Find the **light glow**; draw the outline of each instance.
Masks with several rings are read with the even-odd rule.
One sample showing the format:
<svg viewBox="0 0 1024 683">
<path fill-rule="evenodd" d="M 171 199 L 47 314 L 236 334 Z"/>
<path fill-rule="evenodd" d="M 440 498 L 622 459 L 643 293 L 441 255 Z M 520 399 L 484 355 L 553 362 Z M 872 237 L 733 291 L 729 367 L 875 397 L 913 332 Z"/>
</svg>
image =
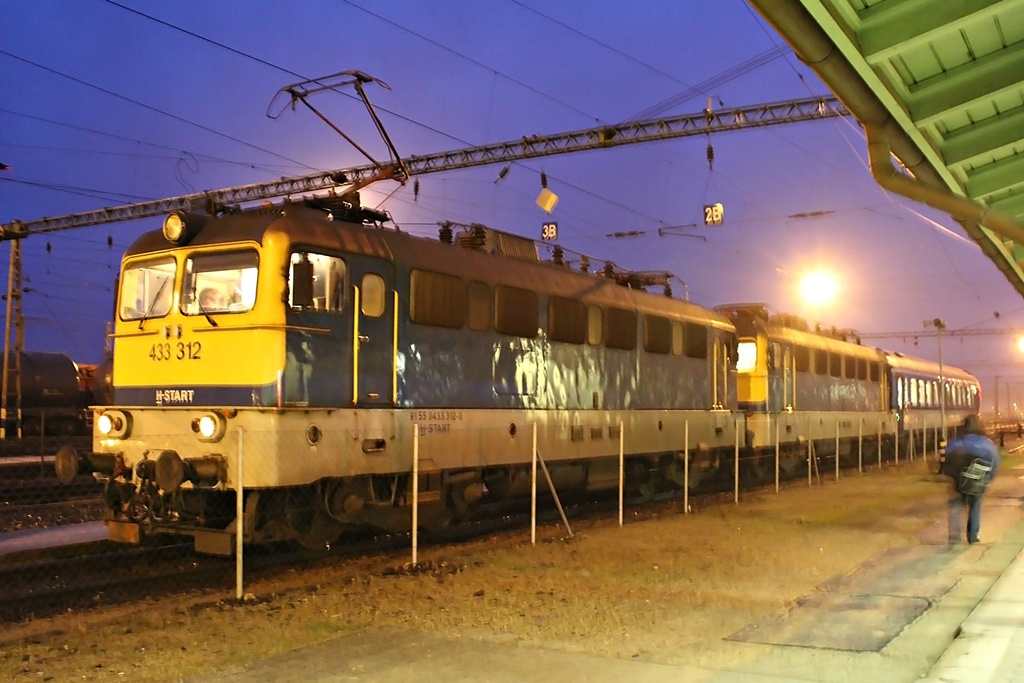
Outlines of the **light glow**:
<svg viewBox="0 0 1024 683">
<path fill-rule="evenodd" d="M 217 423 L 213 416 L 205 415 L 199 419 L 199 433 L 205 438 L 211 438 L 216 433 Z"/>
<path fill-rule="evenodd" d="M 805 275 L 801 284 L 801 293 L 806 302 L 813 305 L 819 305 L 830 303 L 834 298 L 837 290 L 837 286 L 835 280 L 832 275 L 823 271 L 817 271 Z"/>
<path fill-rule="evenodd" d="M 113 422 L 110 416 L 103 414 L 97 418 L 96 422 L 98 431 L 103 435 L 107 435 L 113 430 Z"/>
</svg>

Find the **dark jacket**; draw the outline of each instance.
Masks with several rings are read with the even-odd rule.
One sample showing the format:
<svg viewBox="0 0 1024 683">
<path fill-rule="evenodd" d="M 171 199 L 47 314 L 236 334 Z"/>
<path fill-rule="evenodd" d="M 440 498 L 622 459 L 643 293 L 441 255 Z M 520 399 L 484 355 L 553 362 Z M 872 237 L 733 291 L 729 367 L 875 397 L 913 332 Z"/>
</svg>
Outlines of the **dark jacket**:
<svg viewBox="0 0 1024 683">
<path fill-rule="evenodd" d="M 973 490 L 965 490 L 965 485 L 969 484 L 970 476 L 965 476 L 972 464 L 976 462 L 988 471 L 983 473 L 983 479 L 980 483 L 982 488 L 988 484 L 997 471 L 1001 461 L 998 449 L 993 442 L 982 434 L 968 433 L 953 439 L 948 443 L 940 472 L 950 477 L 959 492 L 964 493 L 981 493 Z"/>
</svg>

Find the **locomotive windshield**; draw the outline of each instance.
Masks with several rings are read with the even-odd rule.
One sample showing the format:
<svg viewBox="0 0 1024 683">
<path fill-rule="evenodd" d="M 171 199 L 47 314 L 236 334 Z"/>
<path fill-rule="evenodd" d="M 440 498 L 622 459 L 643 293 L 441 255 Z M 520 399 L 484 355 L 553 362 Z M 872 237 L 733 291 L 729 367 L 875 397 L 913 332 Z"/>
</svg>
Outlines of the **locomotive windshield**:
<svg viewBox="0 0 1024 683">
<path fill-rule="evenodd" d="M 243 312 L 251 310 L 255 302 L 258 268 L 258 256 L 255 250 L 193 254 L 187 259 L 181 299 L 181 311 L 187 315 L 201 315 L 213 312 Z"/>
<path fill-rule="evenodd" d="M 171 306 L 175 268 L 175 261 L 169 257 L 130 265 L 126 267 L 122 279 L 120 298 L 120 318 L 127 321 L 162 317 L 168 314 Z"/>
</svg>

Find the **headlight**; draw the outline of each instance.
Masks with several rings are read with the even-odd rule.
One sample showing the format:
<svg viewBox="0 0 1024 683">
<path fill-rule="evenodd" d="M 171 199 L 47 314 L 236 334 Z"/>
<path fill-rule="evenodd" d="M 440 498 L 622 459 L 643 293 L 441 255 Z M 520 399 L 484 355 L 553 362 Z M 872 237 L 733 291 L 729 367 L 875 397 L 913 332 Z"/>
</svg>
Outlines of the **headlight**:
<svg viewBox="0 0 1024 683">
<path fill-rule="evenodd" d="M 167 240 L 177 245 L 184 245 L 194 237 L 201 229 L 206 220 L 205 216 L 178 210 L 168 215 L 163 222 L 162 233 Z"/>
<path fill-rule="evenodd" d="M 105 410 L 95 416 L 96 431 L 103 436 L 113 438 L 125 438 L 129 435 L 131 428 L 131 417 L 129 413 L 116 410 Z"/>
<path fill-rule="evenodd" d="M 191 425 L 192 431 L 199 435 L 200 440 L 212 442 L 218 441 L 223 437 L 226 430 L 226 421 L 223 415 L 215 413 L 206 413 L 193 419 Z"/>
</svg>

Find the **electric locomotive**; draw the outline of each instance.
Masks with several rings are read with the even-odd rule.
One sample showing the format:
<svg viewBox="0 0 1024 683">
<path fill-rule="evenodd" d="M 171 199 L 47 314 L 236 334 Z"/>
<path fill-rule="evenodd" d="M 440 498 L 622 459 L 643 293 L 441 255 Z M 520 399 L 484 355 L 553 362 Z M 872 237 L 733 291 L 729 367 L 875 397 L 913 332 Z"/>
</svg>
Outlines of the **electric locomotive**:
<svg viewBox="0 0 1024 683">
<path fill-rule="evenodd" d="M 742 435 L 742 414 L 736 411 L 735 328 L 725 316 L 685 301 L 645 291 L 643 278 L 608 267 L 594 275 L 555 260 L 541 261 L 534 242 L 478 226 L 456 236 L 446 225 L 436 241 L 381 227 L 387 215 L 359 206 L 356 193 L 211 215 L 174 212 L 160 230 L 142 235 L 124 254 L 113 327 L 113 405 L 96 409 L 93 453 L 82 456 L 65 449 L 56 461 L 62 479 L 90 470 L 105 478 L 110 537 L 135 542 L 150 530 L 194 535 L 200 550 L 228 553 L 239 527 L 247 543 L 289 539 L 320 548 L 358 525 L 408 531 L 414 447 L 418 445 L 420 520 L 427 526 L 470 517 L 529 496 L 534 442 L 559 493 L 583 493 L 618 487 L 620 443 L 626 457 L 626 487 L 637 495 L 724 478 Z M 236 490 L 244 491 L 244 524 L 235 519 Z"/>
<path fill-rule="evenodd" d="M 921 450 L 930 436 L 933 447 L 939 441 L 943 424 L 957 431 L 968 414 L 978 414 L 980 385 L 976 377 L 961 369 L 865 347 L 855 331 L 832 328 L 811 328 L 803 318 L 789 314 L 770 314 L 765 304 L 735 304 L 715 307 L 736 325 L 738 337 L 737 385 L 739 409 L 746 412 L 747 443 L 754 462 L 772 461 L 777 448 L 782 468 L 790 470 L 807 462 L 808 442 L 812 442 L 815 455 L 856 464 L 859 459 L 877 454 L 891 460 L 914 450 Z"/>
</svg>

